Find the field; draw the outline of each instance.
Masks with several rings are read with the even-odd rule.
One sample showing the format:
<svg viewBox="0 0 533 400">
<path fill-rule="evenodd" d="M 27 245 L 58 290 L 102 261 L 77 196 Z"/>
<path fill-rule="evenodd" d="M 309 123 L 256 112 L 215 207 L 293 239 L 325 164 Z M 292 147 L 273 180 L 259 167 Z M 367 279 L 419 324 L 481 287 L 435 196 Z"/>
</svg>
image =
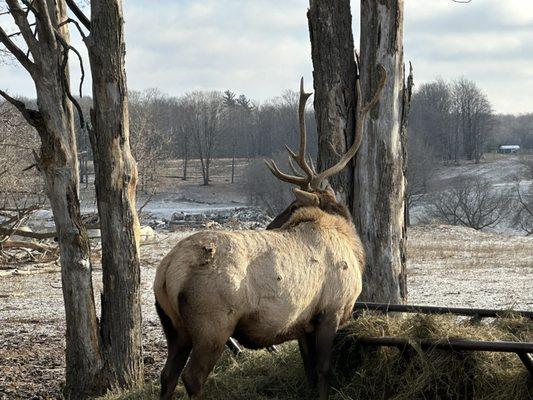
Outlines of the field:
<svg viewBox="0 0 533 400">
<path fill-rule="evenodd" d="M 533 310 L 533 237 L 513 236 L 494 232 L 480 232 L 467 228 L 432 224 L 411 227 L 408 232 L 408 278 L 409 304 L 462 306 Z M 64 314 L 59 267 L 53 263 L 45 268 L 35 268 L 30 265 L 24 265 L 0 274 L 0 399 L 60 399 L 64 372 Z M 237 362 L 226 353 L 209 386 L 211 393 L 232 389 L 234 398 L 248 398 L 234 388 L 239 381 L 244 391 L 252 385 L 263 395 L 251 399 L 289 398 L 286 391 L 283 396 L 269 392 L 269 388 L 284 387 L 292 393 L 307 393 L 295 344 L 284 345 L 280 354 L 274 355 L 264 352 L 248 352 Z M 145 209 L 145 223 L 168 217 L 175 211 L 199 212 L 246 205 L 247 198 L 239 184 L 231 185 L 227 182 L 229 170 L 229 160 L 224 160 L 223 172 L 216 176 L 212 186 L 200 186 L 199 175 L 187 182 L 175 178 L 179 171 L 179 165 L 169 166 L 166 176 L 158 181 L 158 192 Z M 165 355 L 165 342 L 153 304 L 152 283 L 156 267 L 161 259 L 177 241 L 194 232 L 189 230 L 177 232 L 157 229 L 155 237 L 141 245 L 143 326 L 145 377 L 147 386 L 138 399 L 155 398 L 156 387 L 151 384 L 157 380 Z M 97 303 L 101 287 L 101 276 L 98 247 L 95 247 L 93 277 Z M 89 190 L 84 193 L 84 210 L 94 209 Z M 512 171 L 517 166 L 512 159 L 495 160 L 499 164 L 511 163 L 505 171 Z M 241 184 L 245 160 L 239 160 L 237 175 Z M 507 172 L 494 180 L 495 185 L 511 178 Z M 291 372 L 288 376 L 268 375 L 272 370 Z M 251 383 L 250 373 L 259 377 Z M 143 202 L 147 195 L 141 194 L 139 203 Z M 50 216 L 45 213 L 39 217 L 44 220 Z M 455 167 L 464 175 L 463 167 Z M 484 165 L 471 168 L 488 168 Z M 450 177 L 450 171 L 442 179 Z"/>
<path fill-rule="evenodd" d="M 444 226 L 427 226 L 411 228 L 408 246 L 409 256 L 408 269 L 410 302 L 418 304 L 438 304 L 525 309 L 533 309 L 532 289 L 533 275 L 533 238 L 523 238 L 481 233 L 469 229 Z M 58 269 L 49 272 L 5 277 L 0 279 L 0 399 L 31 398 L 60 398 L 61 384 L 63 377 L 64 320 L 60 276 Z M 161 258 L 176 242 L 192 232 L 176 232 L 172 233 L 158 233 L 157 243 L 142 245 L 142 276 L 143 327 L 145 371 L 147 383 L 155 380 L 161 368 L 165 354 L 165 343 L 153 305 L 151 286 L 156 266 Z M 96 264 L 94 278 L 96 294 L 101 289 L 101 272 Z"/>
</svg>

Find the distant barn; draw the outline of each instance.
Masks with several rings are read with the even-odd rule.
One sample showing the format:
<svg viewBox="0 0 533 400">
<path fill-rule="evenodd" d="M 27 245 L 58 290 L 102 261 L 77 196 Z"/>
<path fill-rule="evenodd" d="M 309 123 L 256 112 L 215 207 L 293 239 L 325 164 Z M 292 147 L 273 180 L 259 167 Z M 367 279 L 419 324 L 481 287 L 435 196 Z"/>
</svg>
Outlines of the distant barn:
<svg viewBox="0 0 533 400">
<path fill-rule="evenodd" d="M 498 153 L 503 154 L 515 154 L 519 152 L 520 148 L 520 146 L 518 145 L 500 145 L 498 149 Z"/>
</svg>

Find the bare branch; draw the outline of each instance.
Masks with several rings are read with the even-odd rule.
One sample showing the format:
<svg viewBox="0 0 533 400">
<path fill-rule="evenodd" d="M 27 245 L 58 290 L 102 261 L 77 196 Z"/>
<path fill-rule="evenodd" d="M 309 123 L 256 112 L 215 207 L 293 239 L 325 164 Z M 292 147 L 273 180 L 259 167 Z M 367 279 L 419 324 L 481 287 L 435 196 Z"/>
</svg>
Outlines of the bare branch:
<svg viewBox="0 0 533 400">
<path fill-rule="evenodd" d="M 77 5 L 74 0 L 66 0 L 66 2 L 69 8 L 85 27 L 87 29 L 90 31 L 91 27 L 91 23 L 90 20 Z"/>
<path fill-rule="evenodd" d="M 35 65 L 29 58 L 9 37 L 0 25 L 0 41 L 7 49 L 19 62 L 33 77 L 35 70 Z"/>
<path fill-rule="evenodd" d="M 61 71 L 62 75 L 64 88 L 68 98 L 72 102 L 76 109 L 79 117 L 80 125 L 82 129 L 85 127 L 83 112 L 78 102 L 72 95 L 70 91 L 70 85 L 67 76 L 66 69 L 68 65 L 68 58 L 69 50 L 72 50 L 77 56 L 80 64 L 81 74 L 79 89 L 80 99 L 82 96 L 82 88 L 85 74 L 81 55 L 77 49 L 72 46 L 62 37 L 61 33 L 55 30 L 55 34 L 58 41 L 63 48 L 63 59 Z"/>
<path fill-rule="evenodd" d="M 40 56 L 39 48 L 37 39 L 33 36 L 33 32 L 27 18 L 27 12 L 20 7 L 17 0 L 5 0 L 8 4 L 12 16 L 21 33 L 28 48 L 32 55 L 34 60 L 37 60 Z M 31 7 L 31 3 L 28 7 L 28 11 Z"/>
<path fill-rule="evenodd" d="M 66 24 L 69 23 L 73 23 L 76 27 L 80 35 L 83 39 L 86 39 L 86 35 L 85 33 L 78 22 L 79 21 L 77 21 L 73 19 L 69 18 L 59 24 L 59 27 L 61 27 Z"/>
<path fill-rule="evenodd" d="M 0 90 L 0 96 L 1 96 L 19 110 L 19 111 L 29 124 L 36 128 L 36 129 L 40 129 L 43 125 L 43 121 L 42 116 L 39 111 L 28 109 L 24 103 L 10 96 L 2 90 Z"/>
<path fill-rule="evenodd" d="M 55 31 L 49 12 L 46 0 L 36 0 L 36 18 L 38 21 L 37 29 L 39 33 L 39 38 L 47 43 L 51 46 L 55 46 Z"/>
</svg>

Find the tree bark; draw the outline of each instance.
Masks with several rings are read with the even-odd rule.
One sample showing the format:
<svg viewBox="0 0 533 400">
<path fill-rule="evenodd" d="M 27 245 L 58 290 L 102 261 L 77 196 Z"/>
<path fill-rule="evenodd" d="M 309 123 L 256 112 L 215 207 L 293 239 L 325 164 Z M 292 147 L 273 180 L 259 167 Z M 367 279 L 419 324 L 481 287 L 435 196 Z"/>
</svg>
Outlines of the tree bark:
<svg viewBox="0 0 533 400">
<path fill-rule="evenodd" d="M 33 57 L 34 64 L 24 58 L 16 48 L 10 46 L 23 66 L 28 70 L 36 86 L 38 111 L 28 110 L 23 103 L 1 93 L 5 98 L 18 108 L 27 121 L 37 130 L 41 140 L 40 154 L 36 156 L 36 164 L 44 179 L 47 194 L 52 208 L 60 252 L 62 284 L 66 321 L 66 383 L 64 391 L 65 397 L 78 399 L 102 393 L 106 386 L 101 376 L 102 362 L 99 344 L 98 327 L 94 302 L 91 274 L 90 248 L 86 230 L 81 220 L 79 201 L 79 177 L 75 130 L 71 101 L 67 98 L 70 93 L 66 46 L 71 42 L 67 24 L 59 25 L 68 17 L 64 0 L 49 0 L 34 3 L 31 12 L 37 15 L 36 22 L 37 37 L 33 36 L 29 27 L 28 14 L 21 10 L 15 1 L 8 2 L 13 16 Z M 0 41 L 6 45 L 6 35 L 0 27 Z"/>
<path fill-rule="evenodd" d="M 123 388 L 132 387 L 142 382 L 143 375 L 141 335 L 140 273 L 139 252 L 139 224 L 135 204 L 135 194 L 137 179 L 137 167 L 130 150 L 128 104 L 124 57 L 125 51 L 122 0 L 92 0 L 91 5 L 91 34 L 86 40 L 92 72 L 94 107 L 92 111 L 92 127 L 90 134 L 95 164 L 96 193 L 101 224 L 103 284 L 101 328 L 102 353 L 105 359 L 105 372 L 112 385 Z"/>
<path fill-rule="evenodd" d="M 379 78 L 376 65 L 380 64 L 386 69 L 387 79 L 379 102 L 370 113 L 367 120 L 362 144 L 356 157 L 355 184 L 353 208 L 353 214 L 366 249 L 367 263 L 360 300 L 397 303 L 407 301 L 405 254 L 405 190 L 404 161 L 402 142 L 402 128 L 405 124 L 404 101 L 403 34 L 403 0 L 361 0 L 361 71 L 363 96 L 367 102 L 376 89 Z"/>
<path fill-rule="evenodd" d="M 354 56 L 354 43 L 351 23 L 350 0 L 323 1 L 317 0 L 310 0 L 310 7 L 307 13 L 311 43 L 312 52 L 314 87 L 314 104 L 318 135 L 318 170 L 324 170 L 337 162 L 340 154 L 344 154 L 353 141 L 355 118 L 355 111 L 356 93 L 355 89 L 356 75 L 356 66 Z M 340 173 L 330 179 L 330 183 L 341 201 L 351 204 L 353 192 L 353 163 L 351 168 L 346 168 Z"/>
</svg>

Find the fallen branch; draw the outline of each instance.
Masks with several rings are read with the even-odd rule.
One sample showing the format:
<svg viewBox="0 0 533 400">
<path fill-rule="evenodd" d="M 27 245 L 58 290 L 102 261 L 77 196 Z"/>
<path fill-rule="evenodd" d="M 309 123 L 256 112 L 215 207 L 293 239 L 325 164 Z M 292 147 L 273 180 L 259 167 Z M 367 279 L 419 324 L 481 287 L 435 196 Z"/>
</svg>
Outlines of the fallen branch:
<svg viewBox="0 0 533 400">
<path fill-rule="evenodd" d="M 9 237 L 15 235 L 21 237 L 25 237 L 40 240 L 48 239 L 56 237 L 56 231 L 46 232 L 31 232 L 23 230 L 15 229 L 7 229 L 0 227 L 0 235 L 5 235 Z"/>
<path fill-rule="evenodd" d="M 46 245 L 33 242 L 15 241 L 6 241 L 1 244 L 1 249 L 29 249 L 41 251 L 52 251 L 56 250 L 56 247 Z"/>
</svg>

